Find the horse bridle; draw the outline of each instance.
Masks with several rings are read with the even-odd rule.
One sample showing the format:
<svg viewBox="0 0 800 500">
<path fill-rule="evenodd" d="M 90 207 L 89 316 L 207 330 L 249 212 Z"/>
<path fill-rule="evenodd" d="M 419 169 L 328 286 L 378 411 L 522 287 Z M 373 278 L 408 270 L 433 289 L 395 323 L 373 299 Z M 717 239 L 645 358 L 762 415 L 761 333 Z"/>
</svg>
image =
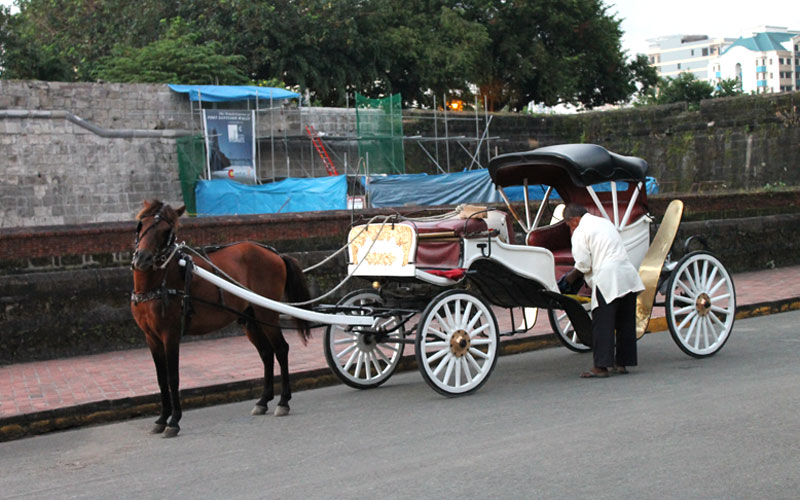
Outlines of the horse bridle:
<svg viewBox="0 0 800 500">
<path fill-rule="evenodd" d="M 132 256 L 131 267 L 133 267 L 133 263 L 138 255 L 138 245 L 141 240 L 147 233 L 158 225 L 162 220 L 162 207 L 155 214 L 142 217 L 138 222 L 134 244 L 135 249 Z M 163 220 L 170 225 L 170 232 L 166 243 L 163 248 L 155 252 L 153 259 L 153 268 L 155 269 L 159 267 L 163 268 L 175 252 L 177 248 L 176 241 L 177 237 L 175 231 L 175 226 L 167 220 Z M 142 232 L 143 224 L 143 220 L 150 217 L 155 220 L 149 227 Z"/>
</svg>

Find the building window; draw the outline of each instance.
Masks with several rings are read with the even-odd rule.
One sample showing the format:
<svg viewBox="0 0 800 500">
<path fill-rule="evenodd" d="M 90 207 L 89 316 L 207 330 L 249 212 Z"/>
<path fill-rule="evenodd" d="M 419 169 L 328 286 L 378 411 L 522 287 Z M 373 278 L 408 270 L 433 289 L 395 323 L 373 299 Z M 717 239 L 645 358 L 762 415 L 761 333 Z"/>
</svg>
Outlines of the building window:
<svg viewBox="0 0 800 500">
<path fill-rule="evenodd" d="M 779 64 L 782 65 L 784 64 L 784 62 L 783 58 L 779 58 Z"/>
<path fill-rule="evenodd" d="M 702 51 L 702 55 L 704 56 L 708 56 L 708 48 L 703 48 Z"/>
<path fill-rule="evenodd" d="M 677 63 L 677 69 L 679 69 L 680 71 L 681 67 L 681 63 Z"/>
<path fill-rule="evenodd" d="M 693 56 L 694 56 L 694 49 L 691 49 L 690 51 L 690 55 Z"/>
<path fill-rule="evenodd" d="M 769 65 L 772 65 L 773 63 L 773 61 L 771 57 L 769 60 Z"/>
</svg>

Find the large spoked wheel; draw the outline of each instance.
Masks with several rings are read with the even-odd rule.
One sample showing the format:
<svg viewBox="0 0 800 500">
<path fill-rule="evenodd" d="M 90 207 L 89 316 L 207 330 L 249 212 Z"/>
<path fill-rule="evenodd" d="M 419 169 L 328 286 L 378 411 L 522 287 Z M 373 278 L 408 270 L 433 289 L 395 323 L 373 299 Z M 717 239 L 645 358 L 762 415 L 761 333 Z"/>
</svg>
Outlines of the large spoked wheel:
<svg viewBox="0 0 800 500">
<path fill-rule="evenodd" d="M 548 318 L 551 326 L 554 332 L 563 345 L 574 352 L 583 353 L 591 351 L 591 346 L 586 345 L 581 342 L 572 324 L 567 315 L 566 311 L 558 309 L 548 309 Z M 588 309 L 589 305 L 587 302 L 586 306 Z M 590 315 L 591 317 L 591 311 L 588 311 Z"/>
<path fill-rule="evenodd" d="M 683 351 L 691 356 L 699 358 L 710 356 L 719 351 L 728 339 L 734 323 L 736 305 L 734 284 L 730 275 L 720 261 L 710 253 L 703 251 L 689 253 L 680 260 L 670 277 L 666 294 L 666 318 L 670 332 L 674 340 Z"/>
<path fill-rule="evenodd" d="M 435 391 L 446 396 L 458 396 L 475 392 L 487 381 L 496 364 L 498 352 L 498 326 L 494 314 L 484 301 L 472 292 L 461 290 L 449 290 L 438 295 L 422 313 L 415 341 L 417 362 L 424 379 Z"/>
<path fill-rule="evenodd" d="M 329 367 L 342 382 L 354 388 L 365 389 L 377 387 L 389 379 L 396 369 L 403 355 L 404 345 L 401 341 L 405 335 L 404 329 L 401 327 L 381 339 L 373 333 L 366 333 L 348 330 L 344 325 L 330 325 L 326 330 L 324 341 L 324 352 Z M 352 292 L 341 299 L 337 305 L 350 306 L 377 306 L 383 303 L 379 294 L 372 290 L 366 289 Z M 395 326 L 398 320 L 395 316 L 387 318 L 379 318 L 373 329 L 383 328 L 390 329 Z M 354 310 L 352 314 L 367 315 L 369 310 Z"/>
</svg>

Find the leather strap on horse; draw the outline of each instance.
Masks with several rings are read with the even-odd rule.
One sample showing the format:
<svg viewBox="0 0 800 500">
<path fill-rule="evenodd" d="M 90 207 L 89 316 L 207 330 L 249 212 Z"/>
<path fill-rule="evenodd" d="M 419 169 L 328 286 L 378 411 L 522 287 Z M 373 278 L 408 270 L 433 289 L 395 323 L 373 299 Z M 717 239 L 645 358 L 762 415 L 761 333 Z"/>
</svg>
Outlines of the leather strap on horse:
<svg viewBox="0 0 800 500">
<path fill-rule="evenodd" d="M 181 323 L 181 338 L 183 338 L 193 312 L 190 289 L 193 275 L 193 271 L 194 265 L 191 257 L 182 253 L 181 258 L 185 260 L 186 264 L 184 267 L 184 289 L 181 310 L 182 308 Z"/>
</svg>

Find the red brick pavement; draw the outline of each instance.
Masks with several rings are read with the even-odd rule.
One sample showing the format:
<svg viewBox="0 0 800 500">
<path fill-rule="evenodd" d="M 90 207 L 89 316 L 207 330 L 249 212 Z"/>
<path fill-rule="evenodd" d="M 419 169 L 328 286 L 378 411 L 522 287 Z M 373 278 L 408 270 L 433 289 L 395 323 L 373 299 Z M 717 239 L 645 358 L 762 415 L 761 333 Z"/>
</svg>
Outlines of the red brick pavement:
<svg viewBox="0 0 800 500">
<path fill-rule="evenodd" d="M 0 367 L 0 418 L 26 414 L 100 401 L 153 394 L 158 392 L 152 358 L 145 348 L 110 353 L 12 365 Z M 182 344 L 180 373 L 182 390 L 263 377 L 263 369 L 257 353 L 244 336 L 189 342 Z M 739 306 L 787 299 L 800 296 L 800 266 L 737 274 L 733 276 Z M 322 345 L 324 329 L 318 328 L 308 346 L 303 346 L 297 334 L 287 331 L 286 337 L 290 344 L 290 367 L 293 373 L 326 367 Z M 551 332 L 546 316 L 541 315 L 536 326 L 528 335 L 541 335 Z M 510 325 L 506 311 L 498 311 L 501 331 L 507 331 Z M 663 308 L 655 308 L 654 317 L 663 316 Z M 407 347 L 406 354 L 412 354 L 413 348 Z"/>
</svg>

